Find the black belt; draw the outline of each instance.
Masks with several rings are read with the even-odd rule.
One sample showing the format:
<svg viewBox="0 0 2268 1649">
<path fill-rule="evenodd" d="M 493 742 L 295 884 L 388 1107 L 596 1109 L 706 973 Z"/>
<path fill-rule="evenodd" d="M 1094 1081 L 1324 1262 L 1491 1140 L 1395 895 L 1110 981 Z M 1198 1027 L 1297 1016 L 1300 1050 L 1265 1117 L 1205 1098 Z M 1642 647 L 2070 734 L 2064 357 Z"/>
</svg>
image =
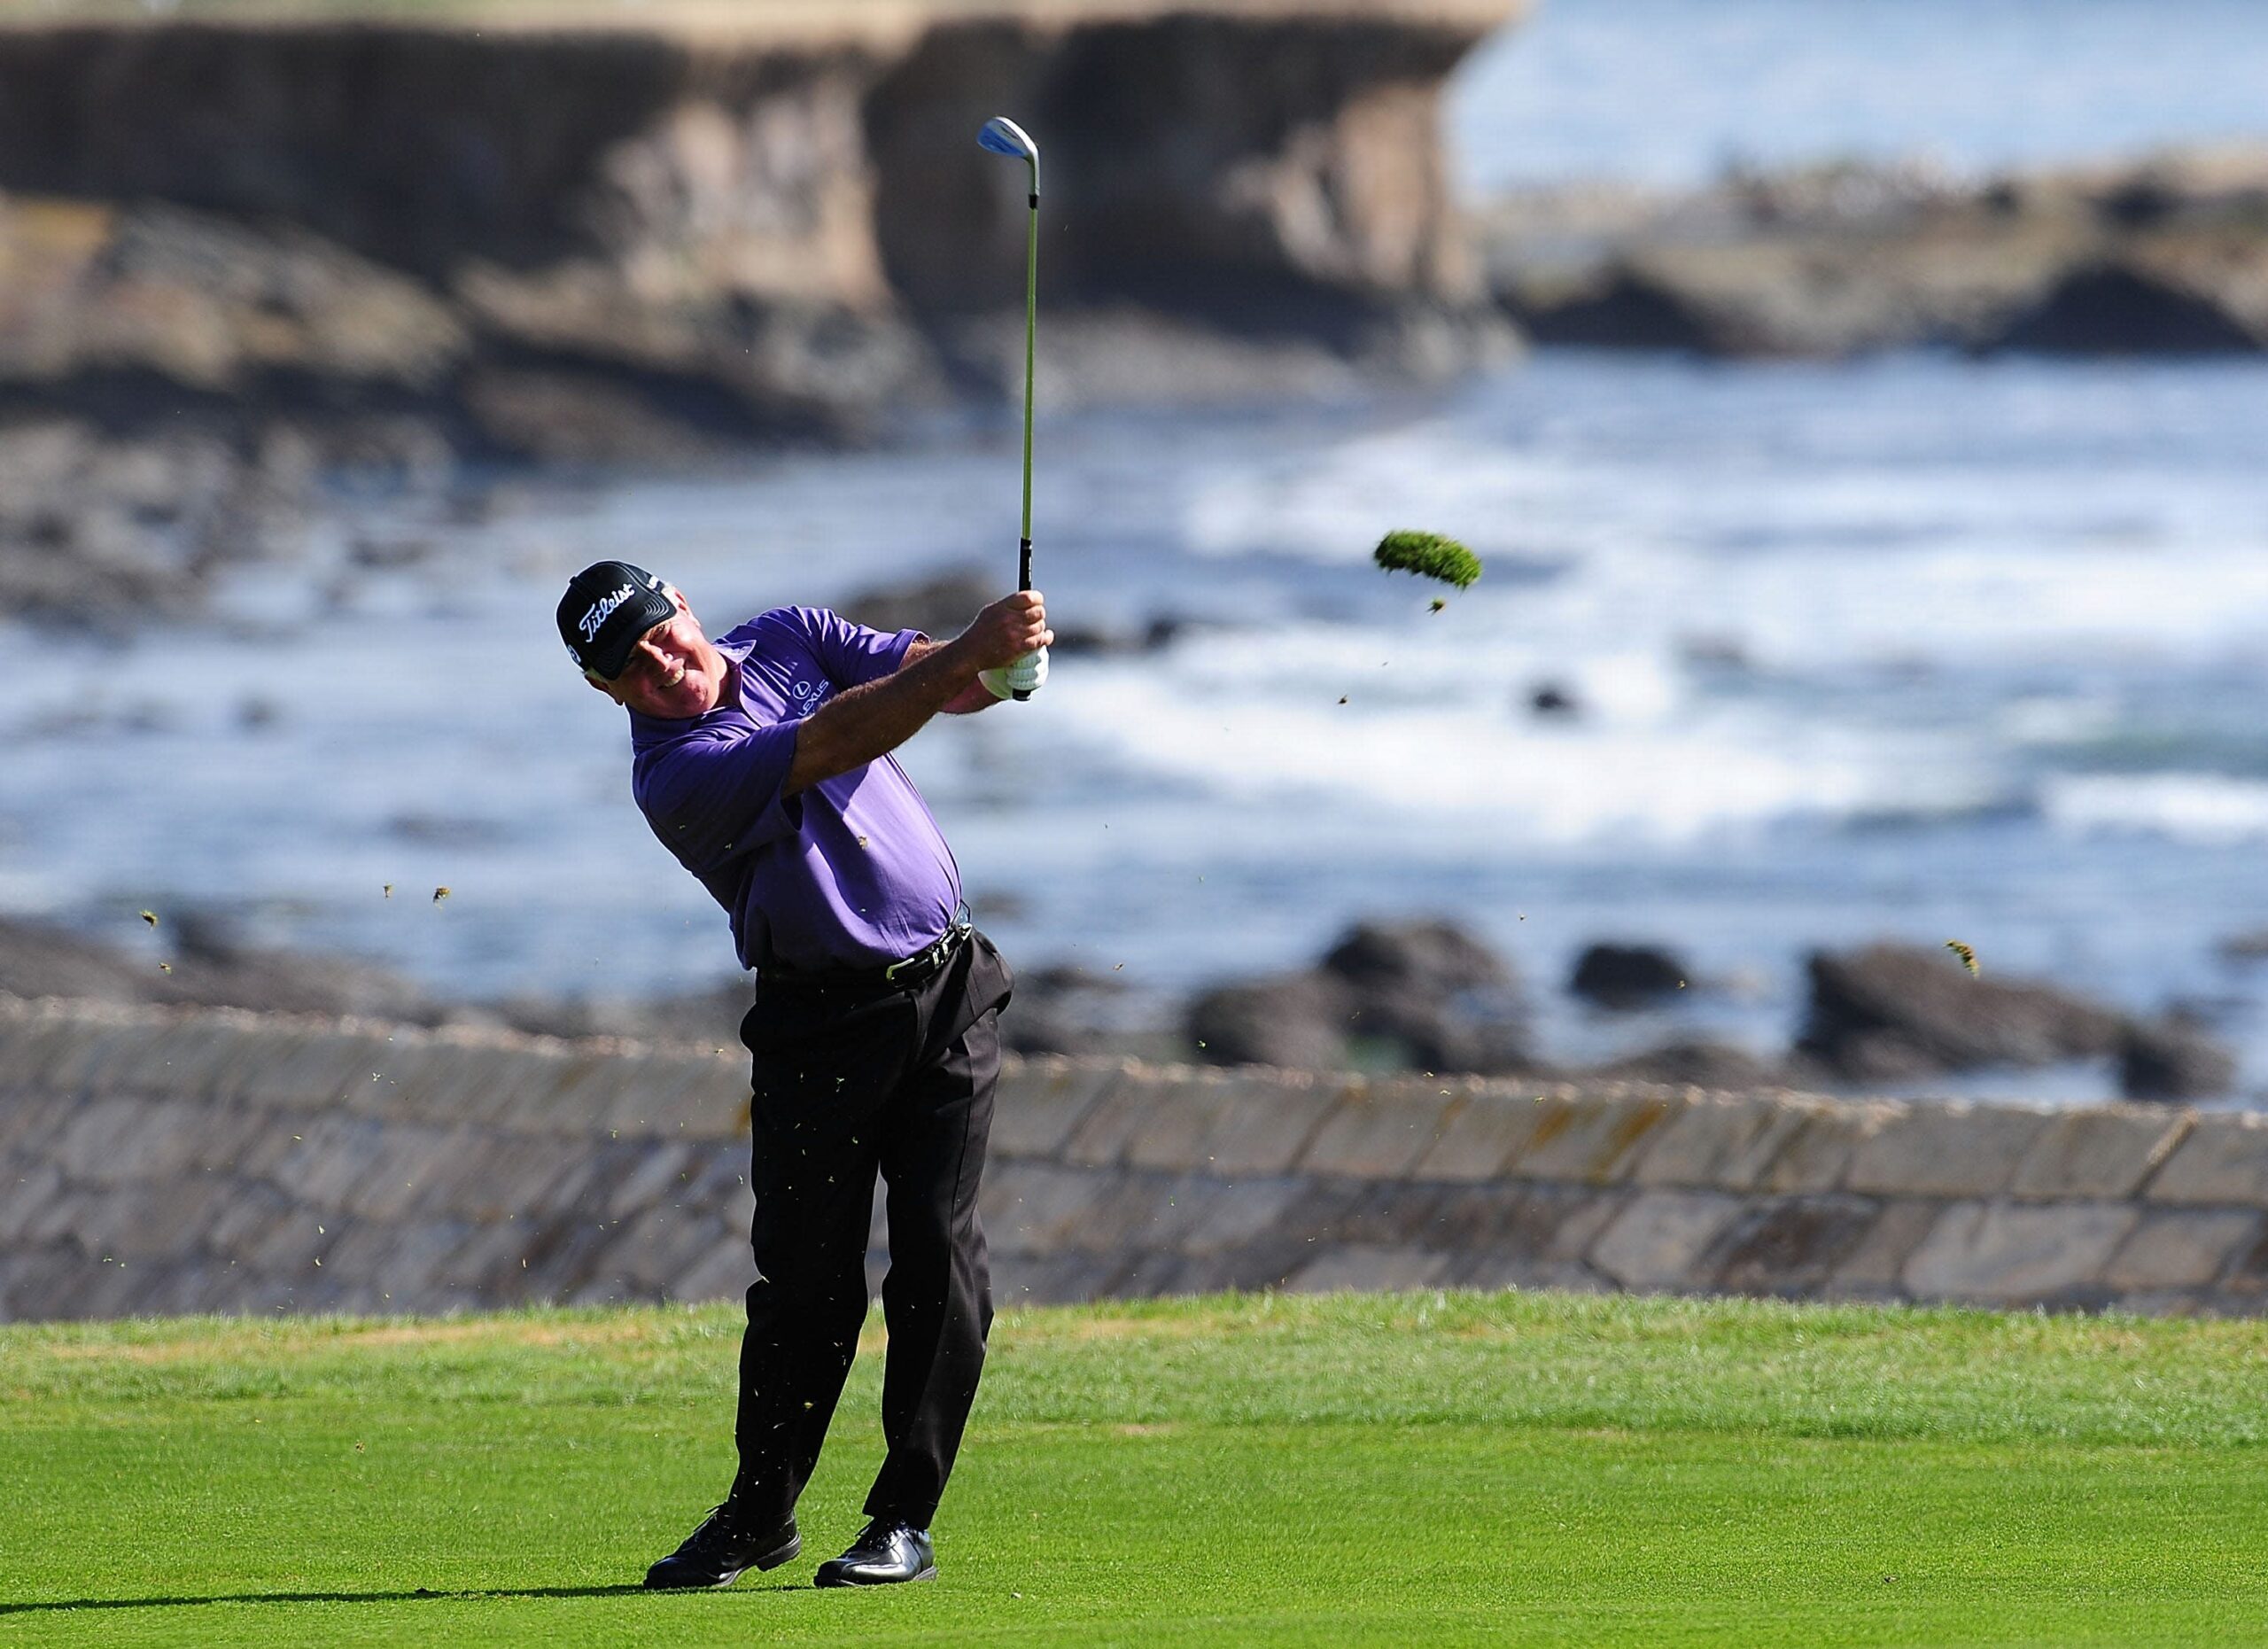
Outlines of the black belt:
<svg viewBox="0 0 2268 1649">
<path fill-rule="evenodd" d="M 921 950 L 890 964 L 857 969 L 799 969 L 772 963 L 759 969 L 760 981 L 799 987 L 886 988 L 901 991 L 915 989 L 943 971 L 975 930 L 969 911 L 964 904 L 943 935 Z"/>
</svg>

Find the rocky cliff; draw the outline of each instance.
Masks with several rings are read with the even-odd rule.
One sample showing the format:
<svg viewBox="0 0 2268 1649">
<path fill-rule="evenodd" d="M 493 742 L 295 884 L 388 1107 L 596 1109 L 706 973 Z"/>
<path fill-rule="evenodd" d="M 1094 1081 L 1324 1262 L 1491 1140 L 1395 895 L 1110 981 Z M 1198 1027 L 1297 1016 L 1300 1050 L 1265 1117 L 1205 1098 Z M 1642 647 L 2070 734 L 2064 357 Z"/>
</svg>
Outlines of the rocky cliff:
<svg viewBox="0 0 2268 1649">
<path fill-rule="evenodd" d="M 463 458 L 678 464 L 762 442 L 862 439 L 910 407 L 1019 389 L 1025 180 L 974 142 L 985 117 L 1014 113 L 1044 145 L 1042 401 L 1247 396 L 1344 387 L 1361 374 L 1456 371 L 1513 336 L 1485 292 L 1449 195 L 1436 124 L 1442 79 L 1518 0 L 1214 0 L 1179 7 L 793 0 L 625 5 L 540 0 L 318 6 L 196 0 L 157 16 L 97 0 L 68 12 L 0 0 L 0 601 L 22 611 L 105 607 L 128 617 L 193 605 L 212 566 L 287 544 L 311 477 L 341 465 L 431 483 Z"/>
<path fill-rule="evenodd" d="M 1068 318 L 1132 310 L 1201 329 L 1403 369 L 1451 358 L 1425 331 L 1491 325 L 1448 188 L 1435 127 L 1442 78 L 1508 7 L 1375 5 L 983 10 L 839 7 L 830 26 L 808 7 L 439 10 L 420 22 L 245 16 L 0 27 L 1 389 L 15 407 L 61 408 L 115 424 L 198 409 L 329 420 L 417 413 L 457 445 L 544 455 L 637 457 L 704 438 L 854 432 L 886 408 L 988 368 L 966 324 L 1021 298 L 1024 205 L 1021 174 L 975 145 L 984 117 L 1013 111 L 1043 140 L 1047 194 L 1044 298 Z"/>
</svg>

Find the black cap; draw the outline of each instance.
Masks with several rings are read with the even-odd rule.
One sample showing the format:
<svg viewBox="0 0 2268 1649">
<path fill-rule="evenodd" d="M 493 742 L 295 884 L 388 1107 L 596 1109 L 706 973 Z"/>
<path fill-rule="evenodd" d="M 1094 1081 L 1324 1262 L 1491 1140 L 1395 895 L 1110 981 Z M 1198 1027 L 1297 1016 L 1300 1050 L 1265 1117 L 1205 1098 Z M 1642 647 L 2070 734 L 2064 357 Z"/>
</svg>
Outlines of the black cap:
<svg viewBox="0 0 2268 1649">
<path fill-rule="evenodd" d="M 572 578 L 557 610 L 558 631 L 577 665 L 610 681 L 621 674 L 638 641 L 650 629 L 674 615 L 676 605 L 664 583 L 654 575 L 628 563 L 609 560 L 592 564 Z"/>
</svg>

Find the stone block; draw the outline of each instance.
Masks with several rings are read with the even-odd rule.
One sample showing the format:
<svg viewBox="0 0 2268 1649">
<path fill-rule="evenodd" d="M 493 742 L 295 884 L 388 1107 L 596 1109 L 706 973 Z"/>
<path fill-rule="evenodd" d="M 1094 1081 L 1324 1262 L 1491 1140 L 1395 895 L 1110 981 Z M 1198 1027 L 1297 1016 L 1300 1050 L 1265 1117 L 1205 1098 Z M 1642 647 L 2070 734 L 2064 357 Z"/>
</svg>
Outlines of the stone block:
<svg viewBox="0 0 2268 1649">
<path fill-rule="evenodd" d="M 432 1178 L 450 1172 L 462 1145 L 445 1131 L 402 1120 L 378 1125 L 370 1155 L 358 1175 L 339 1197 L 339 1206 L 348 1212 L 381 1220 L 400 1220 L 423 1198 L 420 1186 L 429 1186 Z"/>
<path fill-rule="evenodd" d="M 11 1245 L 27 1241 L 29 1233 L 66 1194 L 66 1183 L 59 1169 L 52 1163 L 12 1156 L 0 1166 L 0 1245 Z"/>
<path fill-rule="evenodd" d="M 374 1048 L 368 1070 L 341 1093 L 338 1108 L 343 1111 L 390 1122 L 425 1122 L 448 1119 L 439 1108 L 423 1103 L 429 1071 L 442 1063 L 452 1051 L 405 1031 L 384 1038 Z"/>
<path fill-rule="evenodd" d="M 1127 1079 L 1104 1093 L 1068 1140 L 1064 1160 L 1101 1166 L 1117 1163 L 1162 1170 L 1199 1170 L 1228 1178 L 1270 1176 L 1285 1172 L 1305 1147 L 1317 1124 L 1337 1097 L 1335 1085 L 1302 1076 L 1278 1073 L 1205 1071 L 1171 1081 Z"/>
<path fill-rule="evenodd" d="M 18 1092 L 0 1100 L 0 1148 L 27 1155 L 46 1155 L 52 1151 L 55 1142 L 68 1126 L 81 1102 L 69 1096 Z"/>
<path fill-rule="evenodd" d="M 244 1173 L 246 1159 L 260 1157 L 260 1147 L 278 1131 L 278 1118 L 270 1111 L 208 1103 L 198 1105 L 198 1117 L 189 1167 L 198 1171 Z M 279 1149 L 267 1154 L 266 1161 L 251 1171 L 264 1172 L 282 1153 Z M 290 1129 L 282 1130 L 284 1141 L 288 1143 Z"/>
<path fill-rule="evenodd" d="M 1635 1185 L 1736 1191 L 1751 1189 L 1755 1175 L 1804 1119 L 1804 1111 L 1783 1101 L 1758 1096 L 1710 1096 L 1682 1102 L 1655 1132 L 1649 1146 L 1631 1167 L 1630 1179 Z"/>
<path fill-rule="evenodd" d="M 595 1278 L 617 1228 L 595 1219 L 562 1213 L 546 1217 L 508 1218 L 489 1228 L 493 1233 L 485 1250 L 490 1298 L 551 1301 L 570 1299 Z M 476 1256 L 470 1248 L 451 1261 L 453 1268 L 470 1273 Z"/>
<path fill-rule="evenodd" d="M 1436 1181 L 1473 1182 L 1492 1180 L 1507 1172 L 1507 1164 L 1526 1149 L 1548 1116 L 1556 1115 L 1544 1094 L 1495 1085 L 1467 1093 L 1464 1102 L 1445 1118 L 1438 1138 L 1410 1168 L 1411 1177 Z"/>
<path fill-rule="evenodd" d="M 633 1284 L 642 1297 L 658 1297 L 706 1253 L 717 1235 L 717 1227 L 701 1216 L 664 1207 L 649 1207 L 645 1212 L 625 1220 L 601 1263 L 601 1272 L 614 1272 Z"/>
<path fill-rule="evenodd" d="M 1449 1251 L 1511 1256 L 1542 1264 L 1580 1261 L 1601 1233 L 1627 1205 L 1631 1193 L 1561 1185 L 1500 1184 L 1446 1187 L 1433 1206 L 1424 1242 Z"/>
<path fill-rule="evenodd" d="M 2171 1210 L 2148 1212 L 2112 1258 L 2102 1278 L 2106 1285 L 2123 1293 L 2202 1287 L 2212 1282 L 2259 1239 L 2264 1216 L 2249 1210 Z"/>
<path fill-rule="evenodd" d="M 299 1218 L 299 1211 L 282 1194 L 268 1185 L 232 1180 L 206 1233 L 207 1247 L 224 1258 L 248 1260 L 263 1251 L 267 1243 L 286 1222 Z"/>
<path fill-rule="evenodd" d="M 2133 1196 L 2151 1173 L 2167 1160 L 2194 1124 L 2194 1113 L 2135 1107 L 2097 1107 L 2056 1114 L 2019 1164 L 2007 1191 L 2014 1198 L 2029 1201 L 2117 1201 Z"/>
<path fill-rule="evenodd" d="M 1872 1298 L 1901 1297 L 1901 1280 L 1907 1261 L 1938 1223 L 1943 1205 L 1925 1201 L 1891 1201 L 1882 1203 L 1878 1216 L 1844 1259 L 1835 1266 L 1821 1295 L 1831 1298 Z"/>
<path fill-rule="evenodd" d="M 1237 1255 L 1281 1227 L 1285 1211 L 1301 1191 L 1298 1179 L 1247 1179 L 1238 1184 L 1224 1184 L 1183 1227 L 1179 1246 L 1184 1255 Z M 1179 1288 L 1174 1293 L 1213 1293 L 1217 1288 L 1239 1288 L 1246 1284 L 1216 1284 L 1200 1288 Z"/>
<path fill-rule="evenodd" d="M 1435 1285 L 1448 1269 L 1449 1256 L 1440 1252 L 1407 1245 L 1392 1247 L 1358 1244 L 1326 1248 L 1286 1277 L 1283 1287 L 1292 1293 L 1359 1292 L 1370 1293 L 1407 1290 Z"/>
<path fill-rule="evenodd" d="M 670 1141 L 641 1142 L 638 1158 L 629 1171 L 604 1187 L 603 1207 L 610 1217 L 625 1217 L 650 1205 L 676 1208 L 687 1204 L 695 1156 L 691 1146 Z"/>
<path fill-rule="evenodd" d="M 322 1269 L 315 1263 L 324 1257 L 330 1247 L 346 1234 L 345 1217 L 334 1211 L 292 1206 L 256 1234 L 246 1233 L 229 1245 L 242 1264 L 268 1275 L 291 1280 L 302 1287 L 309 1274 Z M 216 1217 L 214 1231 L 230 1227 Z"/>
<path fill-rule="evenodd" d="M 688 1131 L 714 1128 L 721 1118 L 736 1118 L 749 1089 L 744 1068 L 737 1061 L 729 1062 L 711 1056 L 653 1053 L 625 1060 L 627 1078 L 617 1089 L 602 1118 L 606 1125 L 619 1132 L 624 1138 L 646 1137 L 682 1138 Z"/>
<path fill-rule="evenodd" d="M 76 1099 L 89 1093 L 92 1076 L 120 1028 L 116 1023 L 58 1016 L 40 1026 L 16 1055 L 23 1063 L 7 1075 L 11 1085 Z"/>
<path fill-rule="evenodd" d="M 105 1095 L 137 1095 L 197 1098 L 201 1092 L 192 1070 L 175 1071 L 175 1057 L 187 1055 L 195 1036 L 191 1021 L 145 1020 L 112 1027 L 100 1037 L 98 1055 L 85 1070 L 84 1082 L 90 1092 Z"/>
<path fill-rule="evenodd" d="M 431 1195 L 419 1207 L 484 1223 L 514 1213 L 524 1215 L 553 1206 L 558 1188 L 575 1174 L 588 1174 L 594 1153 L 591 1143 L 530 1134 L 480 1132 L 468 1139 L 448 1172 L 426 1185 Z"/>
<path fill-rule="evenodd" d="M 197 1155 L 204 1112 L 201 1107 L 141 1098 L 93 1098 L 81 1103 L 55 1147 L 54 1160 L 74 1181 L 108 1186 L 169 1178 L 185 1171 Z"/>
<path fill-rule="evenodd" d="M 1907 1263 L 1900 1281 L 1916 1297 L 1991 1303 L 2042 1303 L 2078 1291 L 2100 1290 L 2109 1260 L 2139 1222 L 2139 1209 L 2123 1204 L 2067 1204 L 2047 1206 L 1967 1202 L 1948 1206 Z"/>
<path fill-rule="evenodd" d="M 237 1189 L 231 1180 L 211 1175 L 188 1174 L 106 1195 L 82 1210 L 82 1241 L 90 1248 L 123 1259 L 148 1261 L 182 1255 L 207 1245 L 209 1232 L 222 1219 Z"/>
<path fill-rule="evenodd" d="M 2268 1210 L 2268 1112 L 2202 1114 L 2144 1189 L 2149 1202 L 2173 1204 L 2229 1204 Z"/>
<path fill-rule="evenodd" d="M 1815 1291 L 1858 1251 L 1881 1214 L 1881 1205 L 1868 1199 L 1843 1195 L 1822 1195 L 1752 1202 L 1723 1234 L 1709 1264 L 1713 1267 L 1713 1287 L 1731 1292 L 1801 1297 Z"/>
<path fill-rule="evenodd" d="M 1076 1062 L 1065 1059 L 1033 1058 L 1013 1062 L 1005 1069 L 996 1093 L 990 1149 L 994 1161 L 1023 1158 L 1055 1160 L 1097 1098 L 1124 1077 L 1123 1067 Z"/>
<path fill-rule="evenodd" d="M 1430 1210 L 1448 1188 L 1423 1182 L 1416 1185 L 1335 1176 L 1297 1178 L 1272 1228 L 1278 1233 L 1301 1242 L 1326 1246 L 1347 1243 L 1391 1246 L 1420 1241 L 1429 1224 Z"/>
<path fill-rule="evenodd" d="M 1522 1178 L 1590 1185 L 1610 1184 L 1622 1180 L 1655 1133 L 1684 1102 L 1658 1093 L 1581 1093 L 1563 1099 L 1548 1098 L 1534 1133 L 1508 1163 L 1506 1171 Z"/>
<path fill-rule="evenodd" d="M 268 1171 L 268 1178 L 302 1206 L 322 1210 L 340 1210 L 384 1150 L 384 1126 L 376 1121 L 341 1115 L 286 1119 L 295 1125 L 293 1141 Z"/>
<path fill-rule="evenodd" d="M 1728 1178 L 1745 1178 L 1751 1189 L 1775 1194 L 1824 1194 L 1842 1186 L 1855 1153 L 1884 1127 L 1904 1114 L 1904 1107 L 1884 1102 L 1790 1101 L 1796 1122 L 1785 1134 L 1757 1141 L 1752 1159 L 1745 1157 L 1728 1171 Z"/>
<path fill-rule="evenodd" d="M 998 1165 L 987 1177 L 980 1195 L 980 1215 L 992 1248 L 998 1253 L 1029 1256 L 1065 1252 L 1084 1245 L 1081 1241 L 1094 1205 L 1114 1183 L 1111 1176 L 1036 1163 L 1012 1163 Z"/>
<path fill-rule="evenodd" d="M 625 1082 L 635 1076 L 628 1062 L 618 1055 L 579 1048 L 556 1054 L 539 1054 L 548 1065 L 548 1079 L 532 1082 L 516 1091 L 502 1120 L 516 1130 L 587 1138 L 614 1101 Z"/>
<path fill-rule="evenodd" d="M 713 1233 L 701 1255 L 665 1286 L 669 1299 L 695 1302 L 742 1298 L 756 1279 L 757 1272 L 748 1233 L 712 1228 Z"/>
<path fill-rule="evenodd" d="M 1340 1085 L 1338 1096 L 1296 1161 L 1304 1172 L 1394 1178 L 1404 1178 L 1444 1135 L 1446 1120 L 1466 1101 L 1449 1085 L 1427 1078 L 1384 1082 L 1357 1080 Z"/>
<path fill-rule="evenodd" d="M 1858 1147 L 1843 1181 L 1845 1189 L 1857 1194 L 1896 1197 L 1979 1198 L 1995 1196 L 2009 1186 L 2018 1166 L 2047 1130 L 2053 1118 L 2048 1112 L 2008 1107 L 1960 1104 L 1930 1104 L 1905 1107 Z"/>
<path fill-rule="evenodd" d="M 245 1103 L 284 1110 L 322 1112 L 338 1110 L 358 1085 L 369 1083 L 372 1070 L 381 1069 L 385 1043 L 383 1034 L 348 1031 L 280 1030 L 260 1039 L 263 1045 L 248 1067 L 236 1070 L 232 1097 Z"/>
<path fill-rule="evenodd" d="M 1633 1290 L 1694 1289 L 1706 1287 L 1711 1278 L 1700 1262 L 1718 1239 L 1746 1207 L 1742 1199 L 1711 1193 L 1657 1190 L 1638 1193 L 1594 1241 L 1587 1256 L 1590 1266 Z"/>
<path fill-rule="evenodd" d="M 396 1226 L 375 1222 L 358 1223 L 325 1252 L 323 1270 L 343 1287 L 366 1286 L 407 1300 L 441 1283 L 441 1271 L 469 1234 L 469 1227 L 455 1221 L 424 1221 Z"/>
</svg>

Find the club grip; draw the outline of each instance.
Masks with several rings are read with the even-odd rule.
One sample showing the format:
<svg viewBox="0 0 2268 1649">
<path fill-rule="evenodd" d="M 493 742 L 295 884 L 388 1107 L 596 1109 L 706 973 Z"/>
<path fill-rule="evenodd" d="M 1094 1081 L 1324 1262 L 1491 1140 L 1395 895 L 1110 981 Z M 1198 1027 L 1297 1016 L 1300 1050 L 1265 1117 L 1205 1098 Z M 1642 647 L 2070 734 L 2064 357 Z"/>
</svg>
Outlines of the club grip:
<svg viewBox="0 0 2268 1649">
<path fill-rule="evenodd" d="M 1023 537 L 1020 541 L 1019 591 L 1029 591 L 1031 587 L 1031 540 Z M 1031 696 L 1028 690 L 1015 690 L 1012 696 L 1016 702 L 1028 702 Z"/>
</svg>

